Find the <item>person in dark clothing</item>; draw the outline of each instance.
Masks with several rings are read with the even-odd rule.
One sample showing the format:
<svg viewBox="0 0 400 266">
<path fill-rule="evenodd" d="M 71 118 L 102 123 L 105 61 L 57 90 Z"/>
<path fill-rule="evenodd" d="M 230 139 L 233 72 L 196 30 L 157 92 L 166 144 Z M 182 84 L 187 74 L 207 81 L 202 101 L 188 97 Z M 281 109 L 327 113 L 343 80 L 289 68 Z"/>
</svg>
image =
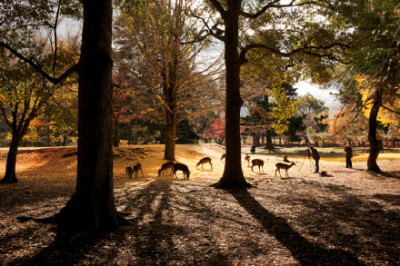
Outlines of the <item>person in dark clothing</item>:
<svg viewBox="0 0 400 266">
<path fill-rule="evenodd" d="M 353 157 L 352 150 L 351 146 L 350 145 L 346 145 L 344 149 L 344 150 L 346 154 L 346 168 L 352 168 L 352 162 L 351 158 Z"/>
<path fill-rule="evenodd" d="M 255 154 L 256 150 L 256 148 L 254 144 L 251 148 L 251 150 L 250 150 L 252 154 Z"/>
<path fill-rule="evenodd" d="M 310 156 L 314 159 L 315 163 L 315 173 L 318 173 L 319 171 L 319 164 L 320 156 L 317 150 L 311 145 L 310 145 L 308 149 L 308 156 L 310 159 Z"/>
</svg>

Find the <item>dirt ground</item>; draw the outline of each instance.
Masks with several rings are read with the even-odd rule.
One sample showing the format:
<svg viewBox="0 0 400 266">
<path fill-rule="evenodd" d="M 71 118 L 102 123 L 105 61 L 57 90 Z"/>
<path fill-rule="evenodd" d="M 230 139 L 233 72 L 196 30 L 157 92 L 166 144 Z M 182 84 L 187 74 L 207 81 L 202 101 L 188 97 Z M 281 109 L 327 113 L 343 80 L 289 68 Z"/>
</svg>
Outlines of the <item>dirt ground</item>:
<svg viewBox="0 0 400 266">
<path fill-rule="evenodd" d="M 76 148 L 22 149 L 18 155 L 17 170 L 18 184 L 0 185 L 0 265 L 7 265 L 193 265 L 400 265 L 400 168 L 398 154 L 385 153 L 378 162 L 385 175 L 376 175 L 366 171 L 365 155 L 360 154 L 354 161 L 353 169 L 345 168 L 344 158 L 322 158 L 319 168 L 329 174 L 325 178 L 312 173 L 312 166 L 309 160 L 301 156 L 290 155 L 288 160 L 294 160 L 296 165 L 289 169 L 290 178 L 274 177 L 275 163 L 282 161 L 282 156 L 264 153 L 250 156 L 265 160 L 264 171 L 248 168 L 247 163 L 243 162 L 243 169 L 248 182 L 254 186 L 247 190 L 220 190 L 209 187 L 221 177 L 224 165 L 220 158 L 224 150 L 219 145 L 177 145 L 177 160 L 188 165 L 191 171 L 190 180 L 184 180 L 180 172 L 177 179 L 167 176 L 157 177 L 157 170 L 163 162 L 163 146 L 157 145 L 121 147 L 114 150 L 115 198 L 117 207 L 132 224 L 103 235 L 82 234 L 71 236 L 56 234 L 53 225 L 34 222 L 23 217 L 47 217 L 58 212 L 66 203 L 74 190 L 76 174 Z M 125 175 L 124 168 L 139 161 L 143 164 L 144 175 L 129 180 Z M 196 169 L 196 162 L 204 156 L 213 158 L 213 172 L 206 164 L 203 170 Z M 4 173 L 7 150 L 0 150 L 0 173 Z"/>
</svg>

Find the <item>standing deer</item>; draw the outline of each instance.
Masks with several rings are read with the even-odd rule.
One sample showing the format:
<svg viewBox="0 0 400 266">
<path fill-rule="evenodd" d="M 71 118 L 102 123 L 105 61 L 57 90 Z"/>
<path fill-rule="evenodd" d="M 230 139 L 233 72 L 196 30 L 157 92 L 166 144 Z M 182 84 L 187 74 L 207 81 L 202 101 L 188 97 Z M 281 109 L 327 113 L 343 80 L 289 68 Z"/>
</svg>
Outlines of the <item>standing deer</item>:
<svg viewBox="0 0 400 266">
<path fill-rule="evenodd" d="M 285 177 L 288 177 L 289 179 L 288 170 L 288 169 L 292 167 L 294 164 L 295 166 L 295 162 L 290 163 L 292 164 L 278 163 L 276 165 L 275 175 L 276 177 L 276 172 L 278 171 L 282 179 L 282 177 L 280 171 L 280 169 L 285 169 Z"/>
<path fill-rule="evenodd" d="M 132 167 L 126 167 L 126 174 L 130 180 L 132 177 L 133 171 Z"/>
<path fill-rule="evenodd" d="M 173 172 L 175 176 L 176 177 L 177 177 L 176 172 L 179 170 L 183 172 L 183 176 L 185 179 L 185 176 L 188 181 L 190 174 L 190 172 L 187 166 L 187 165 L 180 163 L 174 163 L 173 166 Z"/>
<path fill-rule="evenodd" d="M 158 176 L 159 176 L 164 172 L 169 169 L 170 169 L 170 174 L 173 174 L 174 168 L 174 163 L 172 162 L 167 162 L 165 163 L 164 163 L 158 171 Z"/>
<path fill-rule="evenodd" d="M 248 155 L 245 156 L 245 161 L 249 162 L 248 163 L 248 166 L 246 167 L 250 167 L 250 156 Z"/>
<path fill-rule="evenodd" d="M 139 163 L 137 163 L 137 164 L 133 166 L 132 170 L 132 174 L 136 174 L 136 176 L 137 178 L 140 170 L 143 177 L 142 165 Z"/>
<path fill-rule="evenodd" d="M 254 166 L 258 166 L 259 168 L 259 172 L 261 172 L 260 167 L 263 169 L 264 161 L 260 159 L 254 159 L 250 162 L 252 162 L 252 166 L 251 167 L 253 173 L 253 168 Z"/>
<path fill-rule="evenodd" d="M 196 168 L 197 170 L 199 165 L 201 165 L 202 167 L 202 171 L 203 169 L 203 165 L 206 163 L 209 163 L 211 167 L 211 171 L 213 170 L 212 159 L 209 157 L 205 157 L 203 158 L 197 163 Z"/>
</svg>

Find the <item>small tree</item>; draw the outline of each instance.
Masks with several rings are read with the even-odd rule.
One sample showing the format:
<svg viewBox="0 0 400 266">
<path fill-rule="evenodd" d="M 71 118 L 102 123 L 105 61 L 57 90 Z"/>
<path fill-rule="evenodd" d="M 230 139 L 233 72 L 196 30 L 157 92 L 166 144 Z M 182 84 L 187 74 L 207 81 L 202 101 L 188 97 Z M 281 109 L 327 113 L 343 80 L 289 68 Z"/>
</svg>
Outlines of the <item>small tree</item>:
<svg viewBox="0 0 400 266">
<path fill-rule="evenodd" d="M 16 159 L 18 148 L 22 139 L 27 132 L 31 122 L 39 115 L 45 112 L 45 107 L 58 87 L 51 84 L 38 73 L 23 62 L 13 58 L 13 54 L 6 50 L 2 50 L 0 59 L 2 67 L 1 69 L 0 110 L 7 124 L 10 126 L 12 137 L 8 154 L 7 159 L 5 176 L 0 182 L 5 183 L 13 183 L 18 182 L 15 171 L 16 169 Z M 29 53 L 33 55 L 45 65 L 49 66 L 53 63 L 50 59 L 52 54 L 48 49 L 46 50 L 45 43 L 37 39 L 37 43 L 32 43 L 26 44 L 29 48 Z M 71 59 L 67 60 L 74 57 L 74 53 L 68 52 L 64 47 L 60 47 L 59 54 L 63 55 L 65 62 L 61 65 L 66 65 L 71 64 Z M 44 55 L 38 53 L 43 50 L 47 51 Z"/>
</svg>

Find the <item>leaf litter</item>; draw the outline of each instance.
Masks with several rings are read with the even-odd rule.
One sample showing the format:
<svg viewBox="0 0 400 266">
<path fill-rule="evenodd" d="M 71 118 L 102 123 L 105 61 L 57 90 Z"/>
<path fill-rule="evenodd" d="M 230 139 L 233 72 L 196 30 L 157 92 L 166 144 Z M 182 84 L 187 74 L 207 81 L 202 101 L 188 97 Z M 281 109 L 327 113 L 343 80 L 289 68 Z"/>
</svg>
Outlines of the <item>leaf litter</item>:
<svg viewBox="0 0 400 266">
<path fill-rule="evenodd" d="M 321 177 L 304 167 L 300 170 L 301 158 L 295 158 L 296 166 L 289 170 L 290 178 L 284 179 L 274 176 L 275 164 L 283 158 L 266 155 L 256 155 L 267 162 L 262 173 L 254 172 L 243 163 L 243 168 L 246 178 L 254 187 L 247 190 L 226 189 L 222 191 L 209 186 L 218 181 L 223 171 L 224 164 L 220 157 L 224 150 L 215 145 L 177 145 L 177 159 L 188 165 L 192 172 L 190 180 L 184 180 L 178 173 L 178 178 L 167 176 L 157 177 L 157 171 L 162 163 L 163 149 L 162 145 L 123 146 L 114 150 L 114 169 L 115 199 L 117 208 L 130 221 L 130 225 L 103 235 L 80 234 L 66 237 L 55 233 L 54 225 L 37 223 L 25 217 L 48 217 L 60 211 L 74 191 L 76 174 L 76 148 L 52 148 L 24 150 L 18 154 L 17 169 L 18 184 L 0 186 L 0 264 L 21 265 L 65 264 L 96 265 L 321 265 L 400 265 L 400 166 L 391 160 L 379 160 L 379 166 L 391 175 L 375 175 L 364 170 L 365 162 L 354 162 L 354 169 L 344 169 L 344 162 L 321 160 L 321 168 L 333 176 Z M 125 167 L 138 162 L 142 163 L 144 175 L 129 180 L 125 175 Z M 213 158 L 214 171 L 196 170 L 196 164 L 204 155 Z M 6 151 L 1 149 L 0 158 L 4 172 Z"/>
</svg>

